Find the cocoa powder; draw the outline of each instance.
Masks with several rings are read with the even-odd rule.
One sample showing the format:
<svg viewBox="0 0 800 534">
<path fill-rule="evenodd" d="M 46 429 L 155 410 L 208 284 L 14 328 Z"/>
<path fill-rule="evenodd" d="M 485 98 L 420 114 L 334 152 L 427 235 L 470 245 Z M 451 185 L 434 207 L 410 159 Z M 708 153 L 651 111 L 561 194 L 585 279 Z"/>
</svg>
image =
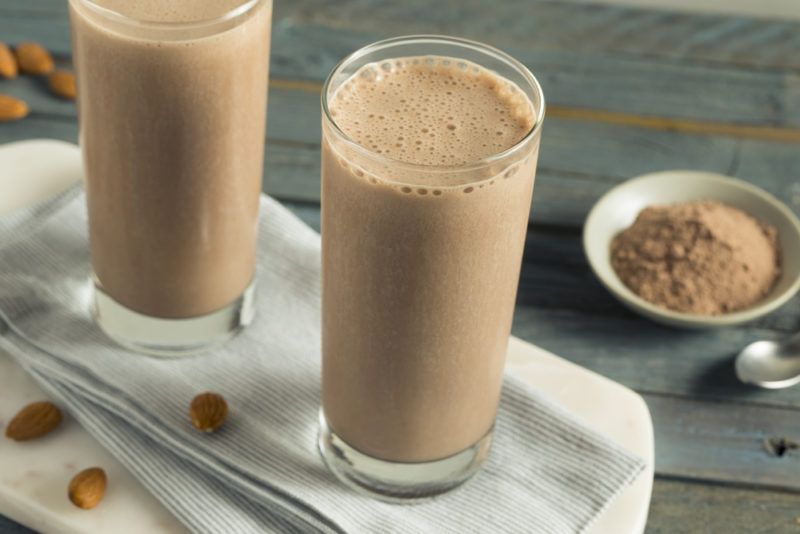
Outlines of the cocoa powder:
<svg viewBox="0 0 800 534">
<path fill-rule="evenodd" d="M 645 208 L 638 216 L 634 224 L 616 236 L 611 245 L 611 264 L 622 282 L 640 297 L 658 306 L 680 312 L 704 315 L 718 315 L 748 308 L 764 298 L 773 286 L 780 272 L 780 253 L 775 228 L 763 224 L 742 210 L 714 201 L 698 201 Z"/>
</svg>

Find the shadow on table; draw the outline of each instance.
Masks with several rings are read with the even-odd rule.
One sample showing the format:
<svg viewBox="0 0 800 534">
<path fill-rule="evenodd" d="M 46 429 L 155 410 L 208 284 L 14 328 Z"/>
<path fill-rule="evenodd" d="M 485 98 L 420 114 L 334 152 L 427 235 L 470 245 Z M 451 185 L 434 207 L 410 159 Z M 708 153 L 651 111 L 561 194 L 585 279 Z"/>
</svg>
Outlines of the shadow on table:
<svg viewBox="0 0 800 534">
<path fill-rule="evenodd" d="M 730 394 L 736 394 L 749 397 L 754 395 L 763 393 L 765 390 L 756 386 L 742 383 L 737 377 L 735 373 L 735 360 L 738 353 L 735 353 L 713 362 L 709 365 L 699 371 L 690 386 L 691 393 L 708 395 L 717 392 L 724 392 Z"/>
</svg>

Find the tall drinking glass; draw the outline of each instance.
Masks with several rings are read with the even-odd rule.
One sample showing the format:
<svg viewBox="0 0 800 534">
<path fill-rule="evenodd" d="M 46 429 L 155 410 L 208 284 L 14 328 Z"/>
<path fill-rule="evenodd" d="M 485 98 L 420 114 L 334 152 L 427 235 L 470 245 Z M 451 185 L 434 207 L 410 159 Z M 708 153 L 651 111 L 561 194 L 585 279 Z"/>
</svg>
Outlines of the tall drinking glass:
<svg viewBox="0 0 800 534">
<path fill-rule="evenodd" d="M 69 0 L 74 61 L 77 74 L 80 139 L 85 167 L 96 319 L 100 327 L 117 343 L 142 352 L 169 355 L 195 351 L 224 341 L 251 320 L 257 221 L 262 172 L 272 0 L 151 0 L 132 2 L 124 0 Z"/>
<path fill-rule="evenodd" d="M 330 469 L 346 484 L 384 500 L 398 500 L 431 496 L 454 488 L 476 472 L 487 456 L 498 403 L 526 233 L 545 106 L 541 88 L 529 70 L 505 53 L 482 44 L 448 37 L 411 36 L 371 44 L 343 60 L 330 75 L 322 91 L 322 350 L 323 354 L 320 450 Z"/>
</svg>

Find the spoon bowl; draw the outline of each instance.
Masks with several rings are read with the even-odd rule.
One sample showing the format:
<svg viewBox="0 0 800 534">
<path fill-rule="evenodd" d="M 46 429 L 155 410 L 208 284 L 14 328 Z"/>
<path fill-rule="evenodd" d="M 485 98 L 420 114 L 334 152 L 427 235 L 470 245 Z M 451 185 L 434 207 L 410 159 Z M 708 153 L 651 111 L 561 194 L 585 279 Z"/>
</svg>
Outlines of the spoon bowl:
<svg viewBox="0 0 800 534">
<path fill-rule="evenodd" d="M 800 383 L 800 333 L 784 342 L 766 341 L 759 341 L 752 343 L 744 348 L 737 357 L 735 367 L 737 376 L 742 382 L 770 389 L 779 389 L 789 387 Z"/>
</svg>

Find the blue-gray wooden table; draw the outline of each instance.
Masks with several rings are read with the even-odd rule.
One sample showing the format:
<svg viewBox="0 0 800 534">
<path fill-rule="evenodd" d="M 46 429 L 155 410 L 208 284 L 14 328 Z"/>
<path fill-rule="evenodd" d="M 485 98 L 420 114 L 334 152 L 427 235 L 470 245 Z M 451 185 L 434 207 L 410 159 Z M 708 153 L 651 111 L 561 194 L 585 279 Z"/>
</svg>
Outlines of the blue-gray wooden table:
<svg viewBox="0 0 800 534">
<path fill-rule="evenodd" d="M 319 93 L 322 80 L 341 56 L 379 38 L 408 33 L 445 33 L 481 40 L 508 51 L 530 67 L 542 83 L 549 104 L 513 333 L 628 386 L 643 394 L 655 420 L 656 478 L 647 532 L 681 533 L 800 532 L 800 450 L 771 451 L 763 444 L 770 439 L 800 442 L 800 387 L 781 391 L 757 391 L 736 383 L 731 360 L 737 349 L 758 338 L 780 338 L 800 329 L 800 298 L 764 319 L 739 328 L 702 332 L 681 331 L 655 325 L 625 310 L 594 280 L 581 250 L 580 229 L 591 204 L 608 188 L 636 174 L 672 168 L 702 169 L 737 176 L 767 189 L 800 213 L 800 23 L 794 22 L 678 13 L 539 0 L 385 0 L 275 0 L 264 190 L 283 201 L 314 227 L 319 226 Z M 11 43 L 34 39 L 53 50 L 58 62 L 68 66 L 70 53 L 66 0 L 0 0 L 0 40 Z M 77 128 L 74 105 L 49 96 L 41 80 L 23 78 L 0 84 L 0 92 L 25 98 L 33 112 L 21 122 L 0 124 L 0 143 L 45 136 L 76 142 Z M 0 517 L 0 532 L 24 532 L 22 528 Z"/>
</svg>

